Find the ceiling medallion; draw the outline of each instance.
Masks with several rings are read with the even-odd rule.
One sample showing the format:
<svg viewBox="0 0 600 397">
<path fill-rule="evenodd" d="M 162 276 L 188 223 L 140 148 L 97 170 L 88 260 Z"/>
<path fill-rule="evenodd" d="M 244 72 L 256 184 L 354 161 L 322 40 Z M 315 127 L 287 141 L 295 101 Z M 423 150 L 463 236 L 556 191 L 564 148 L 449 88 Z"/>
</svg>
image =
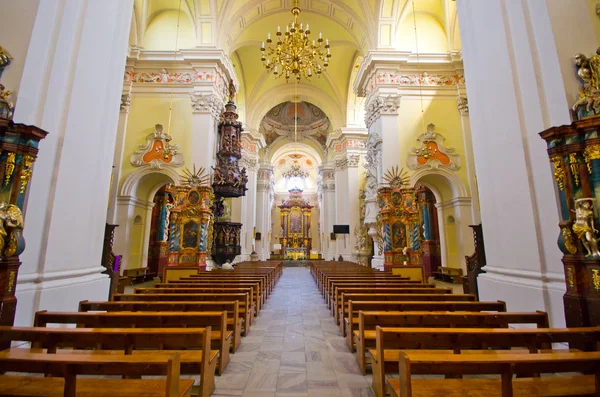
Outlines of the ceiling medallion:
<svg viewBox="0 0 600 397">
<path fill-rule="evenodd" d="M 298 178 L 305 179 L 309 177 L 309 173 L 305 172 L 297 161 L 295 161 L 293 165 L 291 165 L 289 169 L 283 172 L 282 171 L 282 175 L 285 179 Z"/>
<path fill-rule="evenodd" d="M 299 82 L 302 77 L 309 79 L 316 73 L 319 77 L 323 71 L 329 64 L 329 58 L 331 57 L 329 41 L 328 39 L 323 40 L 321 32 L 318 39 L 310 39 L 310 30 L 308 24 L 304 25 L 298 22 L 298 18 L 300 10 L 296 3 L 292 11 L 294 18 L 290 25 L 286 25 L 285 30 L 283 34 L 279 25 L 277 28 L 275 43 L 271 40 L 271 35 L 269 32 L 266 42 L 263 42 L 261 48 L 261 59 L 268 73 L 273 73 L 276 77 L 285 76 L 287 82 L 293 74 Z"/>
</svg>

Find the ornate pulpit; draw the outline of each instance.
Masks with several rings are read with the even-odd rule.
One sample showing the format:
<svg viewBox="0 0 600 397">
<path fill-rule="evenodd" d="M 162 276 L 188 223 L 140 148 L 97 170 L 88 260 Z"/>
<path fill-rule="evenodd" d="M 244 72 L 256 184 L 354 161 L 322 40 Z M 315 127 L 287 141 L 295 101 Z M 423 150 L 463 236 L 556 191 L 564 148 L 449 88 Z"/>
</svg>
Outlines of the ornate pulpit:
<svg viewBox="0 0 600 397">
<path fill-rule="evenodd" d="M 382 227 L 384 259 L 384 269 L 388 270 L 395 265 L 422 265 L 421 238 L 421 223 L 416 191 L 415 189 L 406 187 L 407 177 L 397 167 L 387 173 L 385 177 L 389 185 L 378 189 L 378 202 L 380 207 L 379 220 Z"/>
<path fill-rule="evenodd" d="M 302 197 L 302 190 L 295 188 L 289 191 L 289 199 L 283 201 L 282 205 L 279 206 L 281 214 L 281 223 L 282 233 L 280 241 L 285 257 L 297 260 L 307 259 L 312 248 L 312 238 L 310 234 L 311 220 L 311 211 L 313 207 L 309 202 Z"/>
</svg>

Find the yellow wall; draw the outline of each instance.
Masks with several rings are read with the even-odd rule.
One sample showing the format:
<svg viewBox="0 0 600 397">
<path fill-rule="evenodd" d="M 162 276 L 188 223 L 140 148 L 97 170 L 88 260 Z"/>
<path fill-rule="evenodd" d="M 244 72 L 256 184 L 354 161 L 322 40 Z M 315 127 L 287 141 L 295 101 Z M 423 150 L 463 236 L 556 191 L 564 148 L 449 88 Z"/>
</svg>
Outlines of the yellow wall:
<svg viewBox="0 0 600 397">
<path fill-rule="evenodd" d="M 596 34 L 597 40 L 600 44 L 600 18 L 596 13 L 596 8 L 597 0 L 588 0 L 588 4 L 594 29 L 594 30 Z M 588 50 L 583 50 L 586 51 Z"/>
<path fill-rule="evenodd" d="M 168 127 L 170 97 L 142 97 L 134 95 L 129 116 L 125 141 L 120 186 L 122 186 L 123 182 L 137 167 L 132 166 L 130 162 L 131 153 L 138 150 L 140 144 L 146 144 L 145 137 L 153 132 L 155 124 L 163 124 L 166 131 Z M 185 168 L 190 166 L 191 148 L 192 115 L 190 99 L 186 98 L 173 98 L 173 107 L 170 133 L 173 139 L 170 143 L 179 145 L 179 150 L 183 155 L 185 163 L 177 172 L 181 173 Z M 135 206 L 134 216 L 128 221 L 134 224 L 131 229 L 130 259 L 127 268 L 141 267 L 147 265 L 142 262 L 144 240 L 144 233 L 147 222 L 151 221 L 147 216 L 147 209 Z M 145 202 L 150 202 L 154 199 L 150 196 L 152 188 L 163 182 L 168 184 L 169 178 L 163 175 L 149 175 L 141 180 L 135 192 L 137 198 Z M 133 223 L 136 216 L 141 216 L 141 223 Z"/>
<path fill-rule="evenodd" d="M 165 130 L 168 129 L 170 97 L 142 97 L 133 95 L 131 110 L 128 121 L 120 185 L 137 167 L 132 166 L 130 162 L 131 153 L 138 150 L 139 145 L 147 143 L 145 137 L 153 132 L 155 124 L 162 124 Z M 181 170 L 190 166 L 191 151 L 192 111 L 190 99 L 186 98 L 173 98 L 173 104 L 171 122 L 171 131 L 168 131 L 172 138 L 171 144 L 178 144 L 179 152 L 183 154 L 185 163 Z M 138 197 L 143 200 L 148 200 L 148 197 Z"/>
<path fill-rule="evenodd" d="M 456 153 L 460 155 L 461 161 L 461 168 L 455 172 L 460 178 L 469 191 L 464 145 L 460 115 L 456 107 L 456 99 L 452 98 L 444 99 L 423 99 L 424 117 L 424 123 L 421 117 L 421 102 L 419 98 L 412 98 L 404 96 L 402 100 L 401 110 L 399 116 L 398 132 L 400 136 L 399 165 L 409 171 L 410 176 L 413 172 L 406 167 L 409 151 L 414 147 L 419 147 L 416 138 L 425 132 L 424 128 L 430 123 L 435 124 L 435 131 L 445 138 L 444 144 L 446 148 L 454 148 Z M 458 251 L 457 225 L 448 223 L 448 216 L 455 216 L 453 208 L 443 210 L 444 235 L 440 237 L 445 239 L 446 249 L 447 265 L 451 267 L 461 267 Z M 453 198 L 453 193 L 447 179 L 443 177 L 428 177 L 426 182 L 434 187 L 441 195 L 442 203 Z"/>
<path fill-rule="evenodd" d="M 419 14 L 413 19 L 413 15 L 411 12 L 403 21 L 397 30 L 397 42 L 396 49 L 403 51 L 416 51 L 417 42 L 419 53 L 436 53 L 448 51 L 448 44 L 446 34 L 442 25 L 436 19 L 429 15 Z M 415 39 L 415 20 L 416 18 L 416 25 L 418 42 Z"/>
<path fill-rule="evenodd" d="M 192 23 L 187 15 L 182 11 L 179 20 L 179 31 L 177 35 L 178 11 L 165 11 L 154 17 L 150 22 L 145 32 L 143 46 L 147 50 L 164 50 L 171 51 L 175 50 L 176 40 L 177 42 L 177 49 L 192 48 L 196 47 L 195 32 Z"/>
</svg>

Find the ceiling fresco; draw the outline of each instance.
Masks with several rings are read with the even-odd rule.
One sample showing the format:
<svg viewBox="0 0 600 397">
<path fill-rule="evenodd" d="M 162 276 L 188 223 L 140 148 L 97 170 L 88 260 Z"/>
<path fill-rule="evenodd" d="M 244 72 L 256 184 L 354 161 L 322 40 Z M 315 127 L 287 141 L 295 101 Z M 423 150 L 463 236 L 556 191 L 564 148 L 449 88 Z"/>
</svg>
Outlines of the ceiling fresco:
<svg viewBox="0 0 600 397">
<path fill-rule="evenodd" d="M 327 138 L 327 134 L 331 131 L 331 124 L 329 119 L 325 113 L 318 107 L 308 102 L 284 102 L 271 109 L 264 117 L 260 125 L 260 132 L 264 135 L 267 146 L 281 138 L 294 141 L 294 118 L 297 113 L 297 142 L 307 139 L 316 141 L 321 147 L 325 148 Z"/>
</svg>

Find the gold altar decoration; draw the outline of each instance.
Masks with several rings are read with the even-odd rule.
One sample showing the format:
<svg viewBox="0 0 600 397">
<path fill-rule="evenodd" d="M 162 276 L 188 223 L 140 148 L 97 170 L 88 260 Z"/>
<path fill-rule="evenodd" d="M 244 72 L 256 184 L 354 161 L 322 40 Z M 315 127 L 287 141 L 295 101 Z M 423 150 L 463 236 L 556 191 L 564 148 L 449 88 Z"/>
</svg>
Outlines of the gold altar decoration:
<svg viewBox="0 0 600 397">
<path fill-rule="evenodd" d="M 170 210 L 170 250 L 168 262 L 168 266 L 206 266 L 207 252 L 211 247 L 213 215 L 212 211 L 214 196 L 212 188 L 208 185 L 209 177 L 203 167 L 198 170 L 194 167 L 193 171 L 185 169 L 183 177 L 182 186 L 175 186 L 173 194 L 175 207 Z"/>
<path fill-rule="evenodd" d="M 382 226 L 384 261 L 384 268 L 389 269 L 394 265 L 422 265 L 422 253 L 420 245 L 421 239 L 421 222 L 416 190 L 408 185 L 408 179 L 405 170 L 394 167 L 387 171 L 384 177 L 387 185 L 378 190 L 378 201 L 380 209 L 378 216 Z"/>
<path fill-rule="evenodd" d="M 329 40 L 323 38 L 321 32 L 316 40 L 310 38 L 311 31 L 308 24 L 304 25 L 298 19 L 301 12 L 296 0 L 292 11 L 293 21 L 285 27 L 285 33 L 281 32 L 280 25 L 277 28 L 275 45 L 269 32 L 266 42 L 261 44 L 261 59 L 268 73 L 278 76 L 285 76 L 287 81 L 294 74 L 298 82 L 303 77 L 309 80 L 315 72 L 319 77 L 328 65 L 331 56 Z"/>
<path fill-rule="evenodd" d="M 313 207 L 309 202 L 302 197 L 302 190 L 295 188 L 289 191 L 290 197 L 279 206 L 281 214 L 281 224 L 282 232 L 280 238 L 280 242 L 285 257 L 297 260 L 309 258 L 310 251 L 312 247 L 312 239 L 310 235 L 311 219 L 311 211 Z"/>
</svg>

